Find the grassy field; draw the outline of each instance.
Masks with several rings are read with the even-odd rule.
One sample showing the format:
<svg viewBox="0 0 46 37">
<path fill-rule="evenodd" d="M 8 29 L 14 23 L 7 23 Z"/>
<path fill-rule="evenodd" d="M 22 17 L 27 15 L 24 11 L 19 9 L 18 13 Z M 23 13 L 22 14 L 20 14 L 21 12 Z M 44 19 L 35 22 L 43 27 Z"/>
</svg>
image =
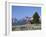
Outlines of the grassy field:
<svg viewBox="0 0 46 37">
<path fill-rule="evenodd" d="M 41 30 L 41 24 L 28 24 L 24 25 L 20 25 L 12 26 L 12 31 L 18 31 L 29 30 Z"/>
</svg>

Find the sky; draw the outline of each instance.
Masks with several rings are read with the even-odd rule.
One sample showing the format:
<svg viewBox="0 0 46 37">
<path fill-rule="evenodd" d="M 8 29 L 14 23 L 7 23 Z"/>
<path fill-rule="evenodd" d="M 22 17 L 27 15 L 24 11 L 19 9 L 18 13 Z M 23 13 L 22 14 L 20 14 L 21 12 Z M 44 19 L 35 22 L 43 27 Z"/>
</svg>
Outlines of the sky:
<svg viewBox="0 0 46 37">
<path fill-rule="evenodd" d="M 40 15 L 38 16 L 41 16 L 41 7 L 37 7 L 29 6 L 12 6 L 12 18 L 15 18 L 19 20 L 20 19 L 26 17 L 24 16 L 32 17 L 35 12 L 36 12 Z"/>
</svg>

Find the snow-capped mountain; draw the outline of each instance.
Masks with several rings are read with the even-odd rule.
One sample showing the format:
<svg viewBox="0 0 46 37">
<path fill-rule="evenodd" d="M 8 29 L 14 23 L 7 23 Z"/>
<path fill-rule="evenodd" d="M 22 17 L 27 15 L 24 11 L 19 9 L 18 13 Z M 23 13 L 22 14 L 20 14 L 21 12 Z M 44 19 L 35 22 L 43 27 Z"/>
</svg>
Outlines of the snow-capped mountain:
<svg viewBox="0 0 46 37">
<path fill-rule="evenodd" d="M 17 18 L 12 19 L 12 24 L 17 25 L 24 25 L 32 20 L 32 18 L 30 17 L 23 17 L 25 18 L 21 18 L 20 20 L 15 19 Z"/>
</svg>

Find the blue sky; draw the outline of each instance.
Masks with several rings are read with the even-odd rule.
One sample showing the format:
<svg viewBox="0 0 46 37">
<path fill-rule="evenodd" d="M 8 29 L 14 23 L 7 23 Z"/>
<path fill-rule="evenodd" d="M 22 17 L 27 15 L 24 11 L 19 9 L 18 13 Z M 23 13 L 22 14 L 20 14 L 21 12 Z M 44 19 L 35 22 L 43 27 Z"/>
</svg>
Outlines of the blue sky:
<svg viewBox="0 0 46 37">
<path fill-rule="evenodd" d="M 29 6 L 31 7 L 27 6 L 12 6 L 12 18 L 15 18 L 20 19 L 26 16 L 32 17 L 35 12 L 36 12 L 40 15 L 38 16 L 41 16 L 41 7 L 35 7 Z"/>
</svg>

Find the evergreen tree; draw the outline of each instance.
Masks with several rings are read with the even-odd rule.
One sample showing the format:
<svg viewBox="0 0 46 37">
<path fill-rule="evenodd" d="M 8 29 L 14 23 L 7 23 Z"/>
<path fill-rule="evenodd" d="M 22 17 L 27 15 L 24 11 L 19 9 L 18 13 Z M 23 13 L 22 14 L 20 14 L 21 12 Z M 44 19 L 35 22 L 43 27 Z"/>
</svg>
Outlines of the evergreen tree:
<svg viewBox="0 0 46 37">
<path fill-rule="evenodd" d="M 33 16 L 33 23 L 36 24 L 40 24 L 39 17 L 40 19 L 40 17 L 36 11 L 35 14 Z"/>
</svg>

